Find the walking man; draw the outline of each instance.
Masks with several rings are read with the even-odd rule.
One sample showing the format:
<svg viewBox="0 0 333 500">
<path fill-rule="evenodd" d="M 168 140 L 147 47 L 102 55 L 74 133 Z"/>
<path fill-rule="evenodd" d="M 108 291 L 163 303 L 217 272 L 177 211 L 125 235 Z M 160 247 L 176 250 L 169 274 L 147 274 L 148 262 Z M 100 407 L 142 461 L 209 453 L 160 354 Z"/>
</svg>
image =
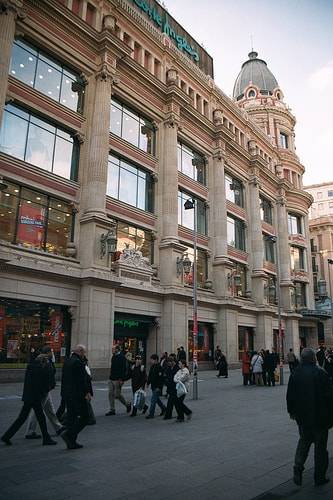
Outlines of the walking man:
<svg viewBox="0 0 333 500">
<path fill-rule="evenodd" d="M 316 365 L 316 355 L 313 349 L 304 348 L 301 355 L 301 364 L 291 375 L 289 380 L 287 392 L 287 409 L 291 418 L 296 420 L 298 425 L 300 438 L 296 449 L 293 480 L 296 485 L 300 486 L 302 483 L 302 474 L 307 457 L 312 443 L 314 443 L 314 456 L 315 462 L 314 481 L 316 486 L 324 485 L 330 480 L 325 476 L 329 462 L 327 449 L 328 431 L 333 423 L 333 387 L 327 374 L 324 370 Z"/>
<path fill-rule="evenodd" d="M 53 427 L 57 435 L 61 435 L 59 434 L 66 429 L 60 422 L 55 412 L 52 399 L 51 392 L 55 387 L 56 385 L 55 377 L 56 371 L 52 357 L 54 357 L 53 352 L 49 346 L 44 346 L 42 349 L 42 353 L 46 356 L 48 360 L 49 380 L 49 391 L 46 396 L 42 401 L 42 406 L 45 413 L 49 421 Z M 41 437 L 36 431 L 37 427 L 37 420 L 35 414 L 30 413 L 28 421 L 26 433 L 26 439 L 37 439 Z"/>
<path fill-rule="evenodd" d="M 290 372 L 291 373 L 293 372 L 295 368 L 297 363 L 297 359 L 294 353 L 292 348 L 290 348 L 288 353 L 287 356 L 287 361 L 289 366 Z"/>
<path fill-rule="evenodd" d="M 106 416 L 110 416 L 115 415 L 115 399 L 118 399 L 126 408 L 127 413 L 130 413 L 131 409 L 131 403 L 126 401 L 125 397 L 121 394 L 121 390 L 124 382 L 127 377 L 127 372 L 128 362 L 125 357 L 121 351 L 119 346 L 117 344 L 114 349 L 114 353 L 111 360 L 111 365 L 109 385 L 109 398 L 110 410 L 106 414 Z"/>
<path fill-rule="evenodd" d="M 164 420 L 171 420 L 172 416 L 173 409 L 176 404 L 177 398 L 176 384 L 174 381 L 174 377 L 178 370 L 179 370 L 179 366 L 175 354 L 170 354 L 168 361 L 168 367 L 165 373 L 165 376 L 168 394 L 169 395 L 167 405 L 166 411 L 164 416 Z"/>
<path fill-rule="evenodd" d="M 31 409 L 33 409 L 39 424 L 43 438 L 43 445 L 55 445 L 58 443 L 50 438 L 47 428 L 46 421 L 42 406 L 42 401 L 44 401 L 50 389 L 49 384 L 50 383 L 49 374 L 48 357 L 44 354 L 39 354 L 38 356 L 30 361 L 26 368 L 24 386 L 22 400 L 24 404 L 17 418 L 14 422 L 1 438 L 2 441 L 7 445 L 13 444 L 10 440 L 25 422 L 29 415 Z"/>
<path fill-rule="evenodd" d="M 78 449 L 84 447 L 77 442 L 77 436 L 88 423 L 88 403 L 92 396 L 90 390 L 89 382 L 85 366 L 86 347 L 82 345 L 77 345 L 69 358 L 65 362 L 63 367 L 62 388 L 62 394 L 66 404 L 67 412 L 66 424 L 67 428 L 61 435 L 66 443 L 69 450 Z"/>
<path fill-rule="evenodd" d="M 151 361 L 151 365 L 148 377 L 147 385 L 150 385 L 152 393 L 150 406 L 148 415 L 145 419 L 150 419 L 154 418 L 156 403 L 160 407 L 161 411 L 160 416 L 164 415 L 166 411 L 166 407 L 165 406 L 160 399 L 162 392 L 163 385 L 164 381 L 163 370 L 159 363 L 158 354 L 154 354 L 150 357 Z"/>
</svg>

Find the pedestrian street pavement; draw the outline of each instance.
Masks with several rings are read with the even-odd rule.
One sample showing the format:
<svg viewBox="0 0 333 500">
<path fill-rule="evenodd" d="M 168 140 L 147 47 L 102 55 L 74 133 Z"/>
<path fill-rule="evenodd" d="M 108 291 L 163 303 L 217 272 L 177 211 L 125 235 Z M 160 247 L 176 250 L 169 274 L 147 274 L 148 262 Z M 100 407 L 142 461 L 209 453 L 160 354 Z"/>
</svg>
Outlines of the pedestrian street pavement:
<svg viewBox="0 0 333 500">
<path fill-rule="evenodd" d="M 199 399 L 194 402 L 188 395 L 187 404 L 194 411 L 192 420 L 183 424 L 175 423 L 175 419 L 168 421 L 156 416 L 153 420 L 146 420 L 142 414 L 131 419 L 120 403 L 116 402 L 117 415 L 108 417 L 104 415 L 108 409 L 107 382 L 96 382 L 93 402 L 98 424 L 84 429 L 77 440 L 85 446 L 82 450 L 67 451 L 60 437 L 57 446 L 42 447 L 39 440 L 24 440 L 24 426 L 13 439 L 13 446 L 7 447 L 0 443 L 0 500 L 114 500 L 184 499 L 199 500 L 281 500 L 287 498 L 294 500 L 333 499 L 333 460 L 330 468 L 332 483 L 316 489 L 312 484 L 313 464 L 312 451 L 307 464 L 302 489 L 291 483 L 293 459 L 297 441 L 297 426 L 287 416 L 285 400 L 286 386 L 268 387 L 242 387 L 240 370 L 232 370 L 228 379 L 216 378 L 216 372 L 206 371 L 199 374 Z M 0 384 L 0 433 L 2 434 L 17 415 L 21 405 L 20 399 L 22 384 Z M 55 404 L 59 403 L 59 386 L 52 392 Z M 329 440 L 329 453 L 333 456 L 333 430 Z M 124 389 L 124 397 L 132 397 L 128 382 Z M 284 378 L 289 379 L 287 370 Z"/>
</svg>

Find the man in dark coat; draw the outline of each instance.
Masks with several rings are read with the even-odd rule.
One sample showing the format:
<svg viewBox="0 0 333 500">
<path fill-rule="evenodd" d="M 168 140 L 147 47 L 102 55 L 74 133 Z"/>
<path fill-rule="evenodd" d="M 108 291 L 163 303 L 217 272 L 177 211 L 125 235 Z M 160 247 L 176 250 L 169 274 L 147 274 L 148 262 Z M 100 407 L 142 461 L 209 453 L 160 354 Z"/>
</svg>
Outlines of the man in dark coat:
<svg viewBox="0 0 333 500">
<path fill-rule="evenodd" d="M 271 354 L 268 349 L 267 351 L 266 349 L 265 367 L 266 365 L 267 375 L 267 380 L 268 386 L 275 386 L 275 370 L 277 366 L 277 361 L 276 357 L 273 352 Z"/>
<path fill-rule="evenodd" d="M 88 423 L 88 403 L 92 397 L 86 370 L 85 365 L 86 348 L 82 345 L 77 345 L 69 359 L 66 359 L 63 367 L 62 386 L 62 395 L 65 401 L 67 412 L 67 418 L 66 422 L 67 428 L 61 435 L 70 450 L 83 448 L 76 440 L 78 435 Z"/>
<path fill-rule="evenodd" d="M 295 456 L 294 475 L 294 482 L 298 485 L 302 485 L 302 473 L 304 469 L 304 464 L 307 458 L 311 444 L 314 443 L 315 451 L 315 464 L 314 481 L 317 486 L 327 483 L 326 473 L 329 461 L 327 449 L 328 431 L 333 423 L 333 387 L 327 373 L 321 368 L 316 365 L 316 354 L 312 349 L 306 348 L 302 350 L 301 359 L 301 364 L 291 375 L 289 380 L 287 394 L 287 408 L 291 418 L 296 420 L 299 428 L 299 440 Z"/>
<path fill-rule="evenodd" d="M 174 377 L 178 370 L 180 369 L 175 354 L 170 354 L 168 361 L 168 366 L 165 372 L 165 381 L 169 397 L 168 398 L 167 406 L 164 418 L 166 420 L 172 419 L 172 412 L 176 402 L 177 398 L 176 384 L 174 381 Z"/>
<path fill-rule="evenodd" d="M 154 418 L 156 403 L 160 407 L 161 411 L 161 416 L 165 414 L 166 408 L 162 402 L 160 398 L 162 391 L 164 383 L 164 372 L 159 362 L 158 354 L 154 354 L 150 356 L 151 361 L 151 365 L 148 377 L 147 385 L 150 385 L 152 393 L 149 411 L 149 413 L 146 419 L 150 419 Z"/>
<path fill-rule="evenodd" d="M 130 374 L 127 374 L 128 370 L 128 362 L 126 358 L 121 351 L 119 346 L 117 344 L 114 349 L 114 353 L 111 360 L 111 364 L 109 386 L 109 396 L 110 410 L 105 414 L 108 416 L 115 415 L 115 399 L 118 399 L 126 408 L 127 413 L 130 413 L 131 409 L 131 403 L 126 401 L 124 397 L 121 393 L 121 391 L 124 381 L 130 377 Z"/>
<path fill-rule="evenodd" d="M 11 426 L 0 439 L 7 445 L 11 445 L 12 444 L 10 440 L 25 422 L 29 415 L 31 409 L 33 409 L 41 430 L 43 438 L 43 445 L 54 445 L 58 443 L 51 439 L 47 429 L 46 421 L 42 406 L 42 402 L 46 397 L 50 388 L 50 375 L 48 357 L 47 355 L 40 354 L 34 359 L 32 358 L 28 365 L 26 370 L 22 400 L 24 403 L 19 415 Z"/>
</svg>

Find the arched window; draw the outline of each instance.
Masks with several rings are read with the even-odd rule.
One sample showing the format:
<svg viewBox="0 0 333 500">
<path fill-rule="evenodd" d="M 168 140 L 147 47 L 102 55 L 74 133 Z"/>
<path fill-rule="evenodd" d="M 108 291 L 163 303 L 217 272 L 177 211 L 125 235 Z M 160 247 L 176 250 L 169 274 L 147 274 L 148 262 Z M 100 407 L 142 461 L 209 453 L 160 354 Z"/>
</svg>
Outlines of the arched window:
<svg viewBox="0 0 333 500">
<path fill-rule="evenodd" d="M 256 93 L 252 88 L 250 91 L 249 89 L 248 96 L 249 98 L 253 98 L 256 97 Z"/>
</svg>

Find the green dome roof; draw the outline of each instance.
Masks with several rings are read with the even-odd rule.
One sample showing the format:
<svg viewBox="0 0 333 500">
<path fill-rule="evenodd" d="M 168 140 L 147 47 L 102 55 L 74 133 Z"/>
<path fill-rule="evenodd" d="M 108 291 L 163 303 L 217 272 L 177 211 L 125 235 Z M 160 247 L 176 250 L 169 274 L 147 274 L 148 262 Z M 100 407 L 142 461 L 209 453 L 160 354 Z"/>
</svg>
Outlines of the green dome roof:
<svg viewBox="0 0 333 500">
<path fill-rule="evenodd" d="M 253 51 L 248 54 L 249 58 L 246 62 L 243 63 L 241 70 L 235 82 L 233 92 L 233 96 L 235 99 L 239 99 L 243 96 L 245 88 L 251 83 L 259 88 L 263 94 L 271 94 L 274 89 L 278 87 L 278 82 L 267 66 L 265 61 L 257 58 L 258 53 Z"/>
</svg>

